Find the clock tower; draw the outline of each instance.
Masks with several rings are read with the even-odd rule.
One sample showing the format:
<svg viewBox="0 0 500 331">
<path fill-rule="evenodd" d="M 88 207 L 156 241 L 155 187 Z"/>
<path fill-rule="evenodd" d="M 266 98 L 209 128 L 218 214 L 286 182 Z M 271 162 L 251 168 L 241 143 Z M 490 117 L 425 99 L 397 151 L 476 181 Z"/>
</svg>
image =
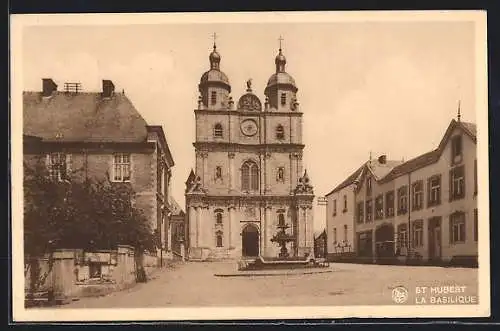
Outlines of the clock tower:
<svg viewBox="0 0 500 331">
<path fill-rule="evenodd" d="M 302 140 L 302 116 L 296 96 L 298 89 L 293 78 L 285 70 L 286 60 L 281 47 L 275 59 L 276 72 L 271 75 L 264 91 L 265 99 L 263 103 L 254 92 L 251 79 L 247 81 L 246 92 L 235 104 L 230 95 L 231 91 L 229 80 L 220 67 L 221 57 L 215 46 L 209 57 L 210 69 L 202 75 L 198 88 L 200 93 L 198 106 L 195 110 L 196 134 L 194 143 L 195 153 L 195 165 L 186 182 L 186 206 L 189 231 L 188 243 L 190 260 L 233 258 L 277 257 L 280 248 L 270 240 L 276 234 L 279 222 L 290 225 L 288 232 L 296 238 L 288 247 L 291 256 L 313 255 L 313 221 L 312 204 L 314 197 L 311 182 L 302 165 L 302 154 L 304 147 Z"/>
</svg>

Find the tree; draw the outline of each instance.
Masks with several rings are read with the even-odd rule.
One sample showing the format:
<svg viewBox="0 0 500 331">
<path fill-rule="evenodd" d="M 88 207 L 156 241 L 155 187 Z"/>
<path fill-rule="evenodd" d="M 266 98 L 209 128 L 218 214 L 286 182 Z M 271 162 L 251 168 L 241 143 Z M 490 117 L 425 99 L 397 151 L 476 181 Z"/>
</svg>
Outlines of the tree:
<svg viewBox="0 0 500 331">
<path fill-rule="evenodd" d="M 34 167 L 24 163 L 24 242 L 25 254 L 30 264 L 31 279 L 40 279 L 38 264 L 38 258 L 58 248 L 97 249 L 113 249 L 119 244 L 132 245 L 139 254 L 146 250 L 154 252 L 157 246 L 156 237 L 143 211 L 134 206 L 135 193 L 130 185 L 126 183 L 112 183 L 108 180 L 99 181 L 88 179 L 81 181 L 58 181 L 51 179 L 42 162 L 36 162 Z M 37 286 L 36 282 L 32 282 L 32 291 Z"/>
</svg>

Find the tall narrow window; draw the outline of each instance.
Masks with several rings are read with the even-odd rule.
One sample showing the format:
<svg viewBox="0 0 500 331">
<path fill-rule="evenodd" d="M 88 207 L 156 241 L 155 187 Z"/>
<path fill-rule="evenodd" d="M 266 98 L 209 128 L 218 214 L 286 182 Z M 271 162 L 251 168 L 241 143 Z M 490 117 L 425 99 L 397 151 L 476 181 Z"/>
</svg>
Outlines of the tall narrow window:
<svg viewBox="0 0 500 331">
<path fill-rule="evenodd" d="M 375 200 L 375 219 L 379 220 L 383 218 L 383 195 L 381 194 L 377 196 Z"/>
<path fill-rule="evenodd" d="M 464 169 L 464 165 L 453 168 L 450 172 L 450 201 L 460 199 L 465 197 L 465 186 Z"/>
<path fill-rule="evenodd" d="M 280 140 L 284 139 L 284 127 L 282 125 L 278 125 L 276 128 L 276 138 Z"/>
<path fill-rule="evenodd" d="M 465 222 L 465 213 L 461 212 L 457 212 L 450 215 L 450 242 L 451 244 L 460 243 L 464 243 L 466 239 Z"/>
<path fill-rule="evenodd" d="M 223 137 L 223 129 L 221 124 L 220 123 L 216 123 L 218 124 L 215 124 L 214 129 L 214 136 L 217 137 Z"/>
<path fill-rule="evenodd" d="M 335 228 L 333 229 L 334 233 L 333 231 L 333 236 L 334 238 L 333 237 L 334 243 L 337 243 L 337 229 Z"/>
<path fill-rule="evenodd" d="M 422 220 L 418 220 L 413 222 L 412 227 L 413 227 L 412 232 L 413 232 L 412 243 L 413 247 L 422 247 L 423 245 L 423 222 Z"/>
<path fill-rule="evenodd" d="M 257 191 L 259 188 L 259 170 L 257 165 L 252 161 L 247 161 L 242 165 L 241 172 L 242 186 L 242 190 L 247 191 Z"/>
<path fill-rule="evenodd" d="M 452 149 L 452 161 L 453 163 L 457 163 L 461 162 L 462 152 L 462 136 L 459 135 L 452 138 L 452 146 L 451 151 Z"/>
<path fill-rule="evenodd" d="M 223 247 L 223 235 L 222 231 L 217 231 L 216 234 L 216 247 Z"/>
<path fill-rule="evenodd" d="M 412 184 L 412 210 L 418 210 L 422 209 L 423 203 L 423 182 L 424 181 L 420 180 Z"/>
<path fill-rule="evenodd" d="M 362 201 L 357 204 L 357 222 L 358 224 L 363 223 L 364 217 L 364 202 Z"/>
<path fill-rule="evenodd" d="M 223 222 L 223 218 L 222 211 L 221 209 L 217 209 L 215 212 L 216 224 L 222 224 Z"/>
<path fill-rule="evenodd" d="M 343 213 L 347 212 L 347 197 L 345 194 L 343 197 L 343 205 L 344 205 L 343 209 Z"/>
<path fill-rule="evenodd" d="M 405 248 L 407 247 L 408 237 L 407 225 L 405 224 L 401 224 L 398 226 L 398 230 L 397 247 L 400 249 Z"/>
<path fill-rule="evenodd" d="M 366 181 L 366 193 L 367 195 L 371 195 L 372 191 L 372 181 L 371 177 L 368 177 Z"/>
<path fill-rule="evenodd" d="M 333 216 L 336 216 L 337 212 L 337 201 L 335 198 L 333 201 Z"/>
<path fill-rule="evenodd" d="M 428 179 L 428 206 L 432 206 L 439 205 L 441 202 L 441 175 L 434 175 Z"/>
<path fill-rule="evenodd" d="M 282 106 L 286 105 L 286 93 L 281 93 L 281 105 L 284 105 Z"/>
<path fill-rule="evenodd" d="M 113 181 L 120 182 L 125 182 L 130 181 L 130 171 L 131 167 L 130 160 L 130 154 L 119 153 L 118 154 L 114 154 L 113 161 Z"/>
<path fill-rule="evenodd" d="M 348 240 L 348 225 L 344 225 L 344 242 L 347 242 Z"/>
<path fill-rule="evenodd" d="M 367 200 L 366 203 L 366 222 L 371 222 L 372 220 L 372 212 L 373 208 L 372 204 L 372 200 Z"/>
<path fill-rule="evenodd" d="M 212 91 L 211 94 L 211 104 L 214 105 L 217 103 L 217 93 L 216 91 Z"/>
<path fill-rule="evenodd" d="M 406 185 L 401 187 L 398 190 L 398 215 L 401 215 L 406 213 L 408 208 L 408 189 Z"/>
<path fill-rule="evenodd" d="M 386 193 L 386 217 L 393 217 L 394 215 L 394 191 L 390 191 Z"/>
</svg>

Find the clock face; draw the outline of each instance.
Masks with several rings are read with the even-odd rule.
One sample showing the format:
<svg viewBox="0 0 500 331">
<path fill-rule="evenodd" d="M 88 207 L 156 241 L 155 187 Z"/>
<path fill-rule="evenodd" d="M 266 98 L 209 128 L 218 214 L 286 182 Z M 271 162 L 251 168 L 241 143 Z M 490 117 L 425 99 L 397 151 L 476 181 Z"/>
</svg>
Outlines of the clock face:
<svg viewBox="0 0 500 331">
<path fill-rule="evenodd" d="M 242 121 L 242 122 L 240 127 L 243 134 L 247 136 L 253 136 L 257 133 L 258 129 L 257 124 L 254 120 L 249 119 Z"/>
</svg>

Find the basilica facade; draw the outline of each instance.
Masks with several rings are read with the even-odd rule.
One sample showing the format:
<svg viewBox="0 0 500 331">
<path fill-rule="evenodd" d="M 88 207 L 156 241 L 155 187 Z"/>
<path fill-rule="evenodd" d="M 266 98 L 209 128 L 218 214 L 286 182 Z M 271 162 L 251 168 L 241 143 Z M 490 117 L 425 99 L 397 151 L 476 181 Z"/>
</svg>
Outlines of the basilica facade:
<svg viewBox="0 0 500 331">
<path fill-rule="evenodd" d="M 273 239 L 278 231 L 278 225 L 287 225 L 286 233 L 293 239 L 287 245 L 290 256 L 307 256 L 313 254 L 313 189 L 307 171 L 303 169 L 302 160 L 304 145 L 302 141 L 302 116 L 297 99 L 297 86 L 294 79 L 286 71 L 286 59 L 281 49 L 275 59 L 276 72 L 271 75 L 264 90 L 265 100 L 261 101 L 253 91 L 251 80 L 247 81 L 247 91 L 237 102 L 232 101 L 230 80 L 220 69 L 221 57 L 215 46 L 209 57 L 210 69 L 202 75 L 198 88 L 199 92 L 198 106 L 195 110 L 196 134 L 194 145 L 196 158 L 195 165 L 186 182 L 186 200 L 189 258 L 193 260 L 251 257 L 278 257 L 280 247 Z"/>
</svg>

